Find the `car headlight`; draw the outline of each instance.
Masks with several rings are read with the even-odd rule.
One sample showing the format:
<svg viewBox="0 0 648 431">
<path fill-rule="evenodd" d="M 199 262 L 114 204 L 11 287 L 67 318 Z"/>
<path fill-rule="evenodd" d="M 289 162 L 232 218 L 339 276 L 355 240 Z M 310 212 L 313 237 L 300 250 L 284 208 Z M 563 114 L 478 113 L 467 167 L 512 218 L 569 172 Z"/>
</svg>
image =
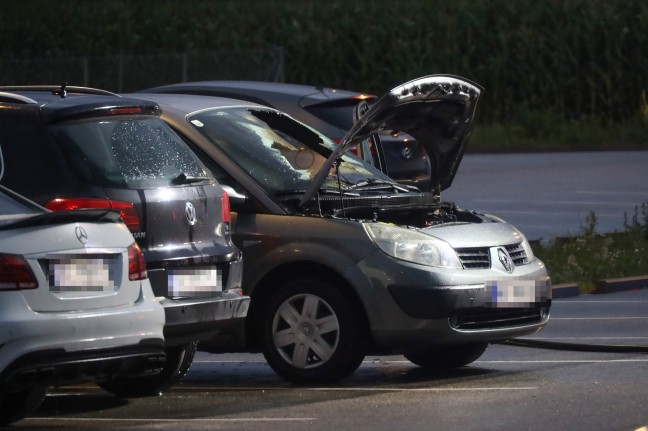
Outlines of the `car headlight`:
<svg viewBox="0 0 648 431">
<path fill-rule="evenodd" d="M 365 223 L 363 225 L 368 235 L 377 246 L 385 253 L 395 258 L 419 264 L 436 267 L 455 268 L 462 268 L 462 265 L 454 249 L 446 242 L 434 237 L 419 232 L 414 230 L 380 223 Z"/>
</svg>

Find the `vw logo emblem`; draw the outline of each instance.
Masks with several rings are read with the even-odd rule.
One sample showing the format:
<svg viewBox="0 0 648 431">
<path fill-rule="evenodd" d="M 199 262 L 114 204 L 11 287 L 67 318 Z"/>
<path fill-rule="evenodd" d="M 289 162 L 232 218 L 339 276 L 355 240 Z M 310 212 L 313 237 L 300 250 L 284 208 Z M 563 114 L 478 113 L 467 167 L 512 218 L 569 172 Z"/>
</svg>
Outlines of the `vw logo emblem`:
<svg viewBox="0 0 648 431">
<path fill-rule="evenodd" d="M 78 225 L 75 229 L 75 233 L 78 240 L 80 242 L 83 244 L 86 244 L 88 240 L 88 235 L 84 228 Z"/>
<path fill-rule="evenodd" d="M 408 160 L 412 158 L 413 152 L 411 147 L 407 146 L 403 148 L 401 152 L 401 157 L 402 155 L 403 159 Z"/>
<path fill-rule="evenodd" d="M 499 250 L 498 248 L 498 257 L 500 262 L 506 271 L 510 273 L 512 272 L 514 268 L 514 264 L 511 259 L 509 255 L 505 250 L 500 248 Z"/>
<path fill-rule="evenodd" d="M 187 202 L 185 206 L 185 216 L 188 223 L 191 226 L 195 225 L 197 221 L 196 210 L 193 204 L 189 202 Z"/>
</svg>

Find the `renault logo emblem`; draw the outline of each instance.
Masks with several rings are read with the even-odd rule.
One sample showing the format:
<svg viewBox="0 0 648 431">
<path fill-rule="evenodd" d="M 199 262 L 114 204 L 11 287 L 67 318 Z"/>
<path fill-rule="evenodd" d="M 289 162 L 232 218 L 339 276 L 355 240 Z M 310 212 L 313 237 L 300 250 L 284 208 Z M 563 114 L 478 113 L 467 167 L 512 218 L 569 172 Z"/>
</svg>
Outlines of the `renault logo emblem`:
<svg viewBox="0 0 648 431">
<path fill-rule="evenodd" d="M 191 226 L 195 225 L 197 221 L 196 210 L 193 204 L 189 202 L 187 202 L 185 206 L 185 215 L 186 219 L 190 226 Z"/>
<path fill-rule="evenodd" d="M 78 225 L 75 229 L 75 233 L 77 238 L 82 244 L 86 244 L 88 240 L 88 235 L 84 228 Z"/>
<path fill-rule="evenodd" d="M 511 259 L 509 255 L 505 250 L 500 248 L 499 250 L 498 248 L 498 257 L 500 262 L 506 271 L 510 273 L 512 272 L 514 268 L 514 264 Z"/>
</svg>

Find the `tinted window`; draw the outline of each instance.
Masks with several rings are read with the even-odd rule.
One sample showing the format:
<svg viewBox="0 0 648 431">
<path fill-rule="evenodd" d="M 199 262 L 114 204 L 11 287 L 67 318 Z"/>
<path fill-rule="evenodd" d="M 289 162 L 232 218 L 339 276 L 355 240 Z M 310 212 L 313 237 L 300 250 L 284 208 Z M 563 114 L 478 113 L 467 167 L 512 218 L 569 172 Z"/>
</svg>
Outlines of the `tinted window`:
<svg viewBox="0 0 648 431">
<path fill-rule="evenodd" d="M 109 119 L 94 119 L 64 123 L 50 126 L 58 144 L 73 170 L 85 182 L 98 186 L 135 189 L 167 186 L 178 182 L 181 177 L 210 179 L 203 166 L 182 140 L 163 122 L 158 118 L 113 118 Z"/>
<path fill-rule="evenodd" d="M 353 102 L 352 104 L 331 106 L 332 105 L 317 105 L 305 107 L 307 111 L 326 122 L 342 129 L 347 130 L 351 129 L 354 121 L 353 114 L 357 102 Z"/>
</svg>

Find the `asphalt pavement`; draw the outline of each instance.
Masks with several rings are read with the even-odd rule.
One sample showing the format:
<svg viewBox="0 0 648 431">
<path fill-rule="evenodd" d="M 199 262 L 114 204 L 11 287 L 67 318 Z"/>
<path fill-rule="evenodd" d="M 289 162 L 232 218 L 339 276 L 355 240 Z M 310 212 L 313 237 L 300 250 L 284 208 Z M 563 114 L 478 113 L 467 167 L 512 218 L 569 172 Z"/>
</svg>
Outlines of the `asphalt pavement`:
<svg viewBox="0 0 648 431">
<path fill-rule="evenodd" d="M 140 429 L 189 430 L 323 430 L 383 431 L 454 430 L 471 431 L 496 430 L 645 431 L 648 426 L 648 356 L 644 353 L 613 353 L 544 349 L 496 344 L 490 346 L 483 356 L 469 366 L 454 370 L 423 370 L 400 356 L 368 356 L 356 373 L 349 378 L 332 385 L 296 385 L 279 378 L 258 354 L 234 354 L 216 355 L 199 353 L 185 381 L 160 397 L 120 400 L 92 385 L 63 387 L 54 390 L 36 414 L 15 424 L 11 429 L 50 430 Z M 583 295 L 554 301 L 550 322 L 544 330 L 526 338 L 565 342 L 577 340 L 614 345 L 622 343 L 648 344 L 648 288 L 601 295 Z"/>
<path fill-rule="evenodd" d="M 586 224 L 590 211 L 595 213 L 597 221 L 597 232 L 606 233 L 624 230 L 624 213 L 631 217 L 638 206 L 648 202 L 648 151 L 626 151 L 622 152 L 576 152 L 554 153 L 488 154 L 468 154 L 464 156 L 452 186 L 442 193 L 443 200 L 454 201 L 459 207 L 498 215 L 522 231 L 529 240 L 550 240 L 556 237 L 572 236 L 580 232 Z"/>
</svg>

